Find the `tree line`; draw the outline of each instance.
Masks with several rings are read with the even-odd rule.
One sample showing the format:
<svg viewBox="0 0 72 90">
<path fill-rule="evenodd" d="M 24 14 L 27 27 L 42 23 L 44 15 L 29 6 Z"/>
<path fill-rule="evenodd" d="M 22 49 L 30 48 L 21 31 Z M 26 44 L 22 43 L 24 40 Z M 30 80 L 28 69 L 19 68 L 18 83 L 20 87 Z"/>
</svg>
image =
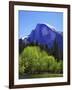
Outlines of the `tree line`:
<svg viewBox="0 0 72 90">
<path fill-rule="evenodd" d="M 53 46 L 52 48 L 49 48 L 47 44 L 41 44 L 37 41 L 31 42 L 25 42 L 21 40 L 23 39 L 20 39 L 19 42 L 19 54 L 22 52 L 25 47 L 30 46 L 38 46 L 42 49 L 40 50 L 45 50 L 49 55 L 53 55 L 55 58 L 55 59 L 59 60 L 63 60 L 63 50 L 60 49 L 58 44 L 55 38 Z"/>
</svg>

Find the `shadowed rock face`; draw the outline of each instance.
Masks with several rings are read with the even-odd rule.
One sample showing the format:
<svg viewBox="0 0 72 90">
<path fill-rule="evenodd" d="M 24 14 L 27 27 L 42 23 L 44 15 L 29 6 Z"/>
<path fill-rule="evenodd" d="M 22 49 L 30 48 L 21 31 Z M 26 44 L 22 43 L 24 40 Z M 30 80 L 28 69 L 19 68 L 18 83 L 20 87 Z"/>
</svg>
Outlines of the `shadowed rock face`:
<svg viewBox="0 0 72 90">
<path fill-rule="evenodd" d="M 37 24 L 36 28 L 34 30 L 33 29 L 31 33 L 27 39 L 29 42 L 35 42 L 39 43 L 43 45 L 46 45 L 44 44 L 48 45 L 49 48 L 52 48 L 54 44 L 55 39 L 56 39 L 56 43 L 57 42 L 60 49 L 63 49 L 63 38 L 62 34 L 58 33 L 60 32 L 55 32 L 57 31 L 53 28 L 44 24 Z"/>
</svg>

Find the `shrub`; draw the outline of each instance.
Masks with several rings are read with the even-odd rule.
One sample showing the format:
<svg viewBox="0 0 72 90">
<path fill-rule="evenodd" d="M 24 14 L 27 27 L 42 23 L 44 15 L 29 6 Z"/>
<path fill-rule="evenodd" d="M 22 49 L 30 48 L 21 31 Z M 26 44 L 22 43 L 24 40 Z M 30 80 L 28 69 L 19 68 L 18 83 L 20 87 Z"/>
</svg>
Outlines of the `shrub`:
<svg viewBox="0 0 72 90">
<path fill-rule="evenodd" d="M 53 56 L 47 55 L 49 54 L 45 51 L 40 49 L 39 46 L 26 46 L 28 47 L 24 48 L 23 52 L 20 54 L 19 61 L 19 72 L 22 76 L 24 73 L 38 73 L 47 72 L 54 73 L 58 73 L 62 72 L 63 66 L 61 59 L 58 63 L 57 61 Z"/>
</svg>

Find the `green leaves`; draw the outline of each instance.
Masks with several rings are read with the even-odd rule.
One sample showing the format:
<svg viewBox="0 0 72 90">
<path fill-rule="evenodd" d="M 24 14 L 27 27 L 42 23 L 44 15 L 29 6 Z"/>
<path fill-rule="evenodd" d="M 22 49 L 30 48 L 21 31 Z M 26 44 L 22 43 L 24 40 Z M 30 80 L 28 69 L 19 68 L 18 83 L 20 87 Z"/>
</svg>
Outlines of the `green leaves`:
<svg viewBox="0 0 72 90">
<path fill-rule="evenodd" d="M 41 50 L 39 46 L 26 46 L 28 47 L 24 48 L 23 52 L 20 54 L 19 59 L 19 73 L 22 75 L 24 75 L 24 73 L 31 73 L 29 74 L 34 73 L 32 74 L 39 73 L 47 72 L 54 73 L 61 73 L 63 69 L 63 65 L 61 60 L 60 59 L 57 63 L 57 60 L 52 56 L 48 55 L 48 54 L 45 50 Z"/>
</svg>

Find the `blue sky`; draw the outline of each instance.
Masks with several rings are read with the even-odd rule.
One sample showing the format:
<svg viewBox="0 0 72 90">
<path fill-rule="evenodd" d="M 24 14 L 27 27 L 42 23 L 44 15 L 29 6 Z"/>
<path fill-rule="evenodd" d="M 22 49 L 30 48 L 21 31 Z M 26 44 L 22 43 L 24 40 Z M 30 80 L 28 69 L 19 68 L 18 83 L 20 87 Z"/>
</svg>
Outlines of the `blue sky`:
<svg viewBox="0 0 72 90">
<path fill-rule="evenodd" d="M 28 11 L 20 10 L 19 13 L 19 18 L 18 16 L 19 20 L 19 26 L 18 24 L 19 28 L 19 38 L 24 37 L 29 35 L 34 28 L 35 30 L 36 25 L 39 23 L 46 23 L 50 25 L 55 27 L 56 31 L 63 31 L 63 13 L 61 12 L 47 12 L 39 11 L 41 12 L 37 11 Z"/>
</svg>

